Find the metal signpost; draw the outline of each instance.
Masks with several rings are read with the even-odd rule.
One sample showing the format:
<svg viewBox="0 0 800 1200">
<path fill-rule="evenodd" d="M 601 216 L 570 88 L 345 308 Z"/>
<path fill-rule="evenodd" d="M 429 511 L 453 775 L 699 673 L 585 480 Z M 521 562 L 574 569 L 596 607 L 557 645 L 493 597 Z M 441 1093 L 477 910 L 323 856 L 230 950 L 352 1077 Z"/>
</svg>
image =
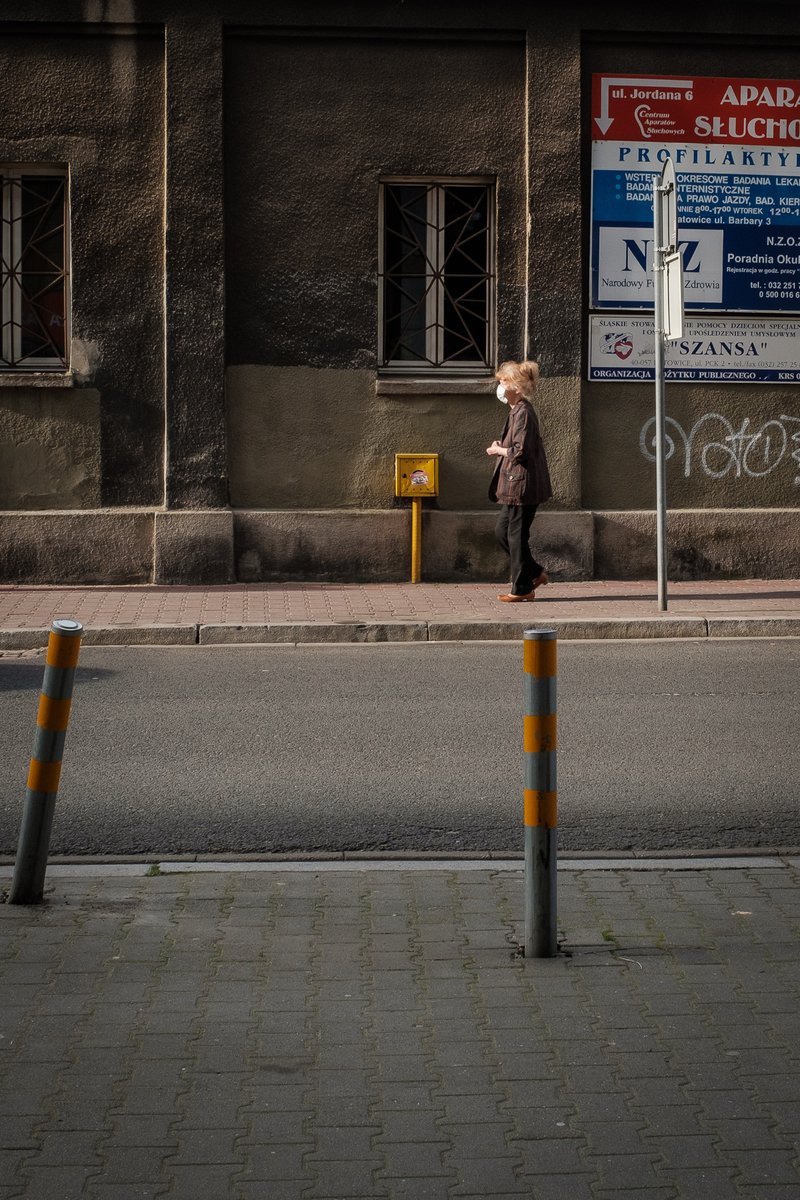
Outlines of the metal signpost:
<svg viewBox="0 0 800 1200">
<path fill-rule="evenodd" d="M 654 256 L 655 383 L 657 530 L 658 603 L 660 611 L 667 611 L 666 482 L 665 475 L 665 407 L 664 403 L 665 373 L 665 340 L 680 340 L 683 336 L 683 289 L 681 253 L 678 247 L 677 214 L 677 194 L 673 162 L 669 159 L 664 164 L 660 179 L 655 178 L 653 184 Z"/>
</svg>

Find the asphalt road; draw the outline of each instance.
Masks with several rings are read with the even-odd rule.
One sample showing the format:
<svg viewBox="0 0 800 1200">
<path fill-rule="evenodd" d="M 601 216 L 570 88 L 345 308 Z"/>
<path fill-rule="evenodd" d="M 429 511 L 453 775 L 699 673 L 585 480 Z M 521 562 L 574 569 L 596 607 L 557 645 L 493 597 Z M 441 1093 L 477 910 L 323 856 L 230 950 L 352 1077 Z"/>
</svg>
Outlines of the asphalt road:
<svg viewBox="0 0 800 1200">
<path fill-rule="evenodd" d="M 54 854 L 227 853 L 309 850 L 520 850 L 522 843 L 521 646 L 483 643 L 322 647 L 83 648 L 50 852 Z M 694 641 L 562 643 L 559 648 L 559 777 L 560 845 L 571 850 L 800 846 L 800 741 L 797 736 L 800 640 L 710 640 Z M 0 664 L 0 855 L 14 855 L 31 746 L 43 660 L 2 655 Z"/>
</svg>

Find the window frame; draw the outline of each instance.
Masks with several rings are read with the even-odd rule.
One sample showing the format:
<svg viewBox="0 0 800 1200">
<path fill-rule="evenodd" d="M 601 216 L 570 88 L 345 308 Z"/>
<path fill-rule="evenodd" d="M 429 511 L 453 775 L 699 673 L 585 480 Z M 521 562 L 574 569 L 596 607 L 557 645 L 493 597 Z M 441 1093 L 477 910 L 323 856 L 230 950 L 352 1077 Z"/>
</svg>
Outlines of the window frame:
<svg viewBox="0 0 800 1200">
<path fill-rule="evenodd" d="M 382 377 L 405 377 L 410 376 L 440 378 L 450 376 L 476 377 L 490 375 L 495 357 L 496 335 L 496 275 L 497 253 L 496 237 L 497 179 L 491 175 L 457 176 L 385 176 L 379 180 L 378 261 L 378 371 Z M 445 226 L 438 216 L 448 187 L 483 187 L 487 194 L 487 258 L 485 274 L 487 291 L 485 360 L 442 361 L 445 328 L 439 317 L 443 313 L 446 290 L 444 279 L 433 279 L 426 273 L 427 283 L 425 308 L 426 324 L 426 360 L 386 359 L 386 261 L 386 197 L 388 188 L 405 185 L 428 188 L 426 223 L 426 265 L 436 264 L 433 275 L 441 274 L 439 265 L 444 259 Z"/>
<path fill-rule="evenodd" d="M 67 375 L 70 370 L 71 328 L 71 308 L 70 176 L 69 167 L 63 164 L 20 163 L 0 163 L 0 265 L 20 262 L 22 253 L 21 196 L 21 180 L 33 177 L 49 177 L 63 179 L 63 260 L 62 273 L 64 293 L 64 357 L 40 354 L 35 358 L 27 357 L 21 361 L 22 328 L 17 318 L 22 304 L 21 287 L 10 271 L 0 271 L 0 376 L 44 374 Z"/>
</svg>

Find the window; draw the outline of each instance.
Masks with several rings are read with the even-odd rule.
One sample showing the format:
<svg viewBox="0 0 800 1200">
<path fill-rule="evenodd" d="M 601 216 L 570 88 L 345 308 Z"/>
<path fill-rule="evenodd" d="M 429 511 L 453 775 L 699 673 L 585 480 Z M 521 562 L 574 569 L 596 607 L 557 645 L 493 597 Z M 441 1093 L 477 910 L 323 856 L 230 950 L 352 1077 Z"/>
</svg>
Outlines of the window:
<svg viewBox="0 0 800 1200">
<path fill-rule="evenodd" d="M 494 298 L 493 250 L 494 206 L 494 185 L 487 180 L 430 180 L 383 182 L 381 189 L 381 227 L 379 280 L 380 334 L 379 362 L 382 368 L 409 370 L 485 371 L 493 360 L 492 334 Z"/>
<path fill-rule="evenodd" d="M 65 370 L 68 366 L 68 296 L 67 177 L 63 168 L 11 167 L 0 165 L 0 370 Z"/>
</svg>

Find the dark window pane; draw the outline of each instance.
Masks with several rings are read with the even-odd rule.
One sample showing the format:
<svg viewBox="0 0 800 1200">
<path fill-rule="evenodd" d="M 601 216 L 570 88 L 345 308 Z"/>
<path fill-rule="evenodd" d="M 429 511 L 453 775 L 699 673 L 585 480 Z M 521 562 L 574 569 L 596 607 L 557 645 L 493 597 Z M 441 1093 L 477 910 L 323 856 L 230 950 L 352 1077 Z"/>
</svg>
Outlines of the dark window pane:
<svg viewBox="0 0 800 1200">
<path fill-rule="evenodd" d="M 384 267 L 386 274 L 392 276 L 425 275 L 427 260 L 426 246 L 427 242 L 427 188 L 398 186 L 387 189 L 385 208 L 385 228 Z"/>
<path fill-rule="evenodd" d="M 385 356 L 387 360 L 424 360 L 426 356 L 426 279 L 422 277 L 412 278 L 406 277 L 401 280 L 395 279 L 386 281 L 384 295 L 385 319 Z"/>
<path fill-rule="evenodd" d="M 59 178 L 33 177 L 23 177 L 21 192 L 21 220 L 22 248 L 21 265 L 23 271 L 48 271 L 60 274 L 64 267 L 64 240 L 63 236 L 64 214 L 64 180 Z"/>
<path fill-rule="evenodd" d="M 474 361 L 485 361 L 488 323 L 487 300 L 487 283 L 481 281 L 462 296 L 449 289 L 445 297 L 444 314 L 444 341 L 443 356 L 446 361 L 458 357 Z"/>
<path fill-rule="evenodd" d="M 41 279 L 22 275 L 21 335 L 21 357 L 64 357 L 65 345 L 65 309 L 63 280 L 48 282 L 43 290 L 35 290 L 41 283 Z"/>
<path fill-rule="evenodd" d="M 446 273 L 471 273 L 486 274 L 488 267 L 488 192 L 486 188 L 454 187 L 445 189 L 444 256 L 444 266 Z"/>
<path fill-rule="evenodd" d="M 6 346 L 7 336 L 10 330 L 11 315 L 10 310 L 10 296 L 7 284 L 10 266 L 3 254 L 3 249 L 9 223 L 7 209 L 9 201 L 10 182 L 0 173 L 0 367 L 9 365 L 6 355 Z"/>
<path fill-rule="evenodd" d="M 428 187 L 419 185 L 386 185 L 384 196 L 384 361 L 426 361 L 427 299 L 431 273 L 427 252 L 428 230 Z"/>
<path fill-rule="evenodd" d="M 488 361 L 490 234 L 489 213 L 490 190 L 482 186 L 452 186 L 444 189 L 444 261 L 443 265 L 444 301 L 443 362 Z"/>
<path fill-rule="evenodd" d="M 66 366 L 65 205 L 65 181 L 63 177 L 28 175 L 14 181 L 16 192 L 11 205 L 12 218 L 18 233 L 19 259 L 15 266 L 11 302 L 15 316 L 18 365 L 31 366 L 42 360 L 58 360 Z"/>
</svg>

